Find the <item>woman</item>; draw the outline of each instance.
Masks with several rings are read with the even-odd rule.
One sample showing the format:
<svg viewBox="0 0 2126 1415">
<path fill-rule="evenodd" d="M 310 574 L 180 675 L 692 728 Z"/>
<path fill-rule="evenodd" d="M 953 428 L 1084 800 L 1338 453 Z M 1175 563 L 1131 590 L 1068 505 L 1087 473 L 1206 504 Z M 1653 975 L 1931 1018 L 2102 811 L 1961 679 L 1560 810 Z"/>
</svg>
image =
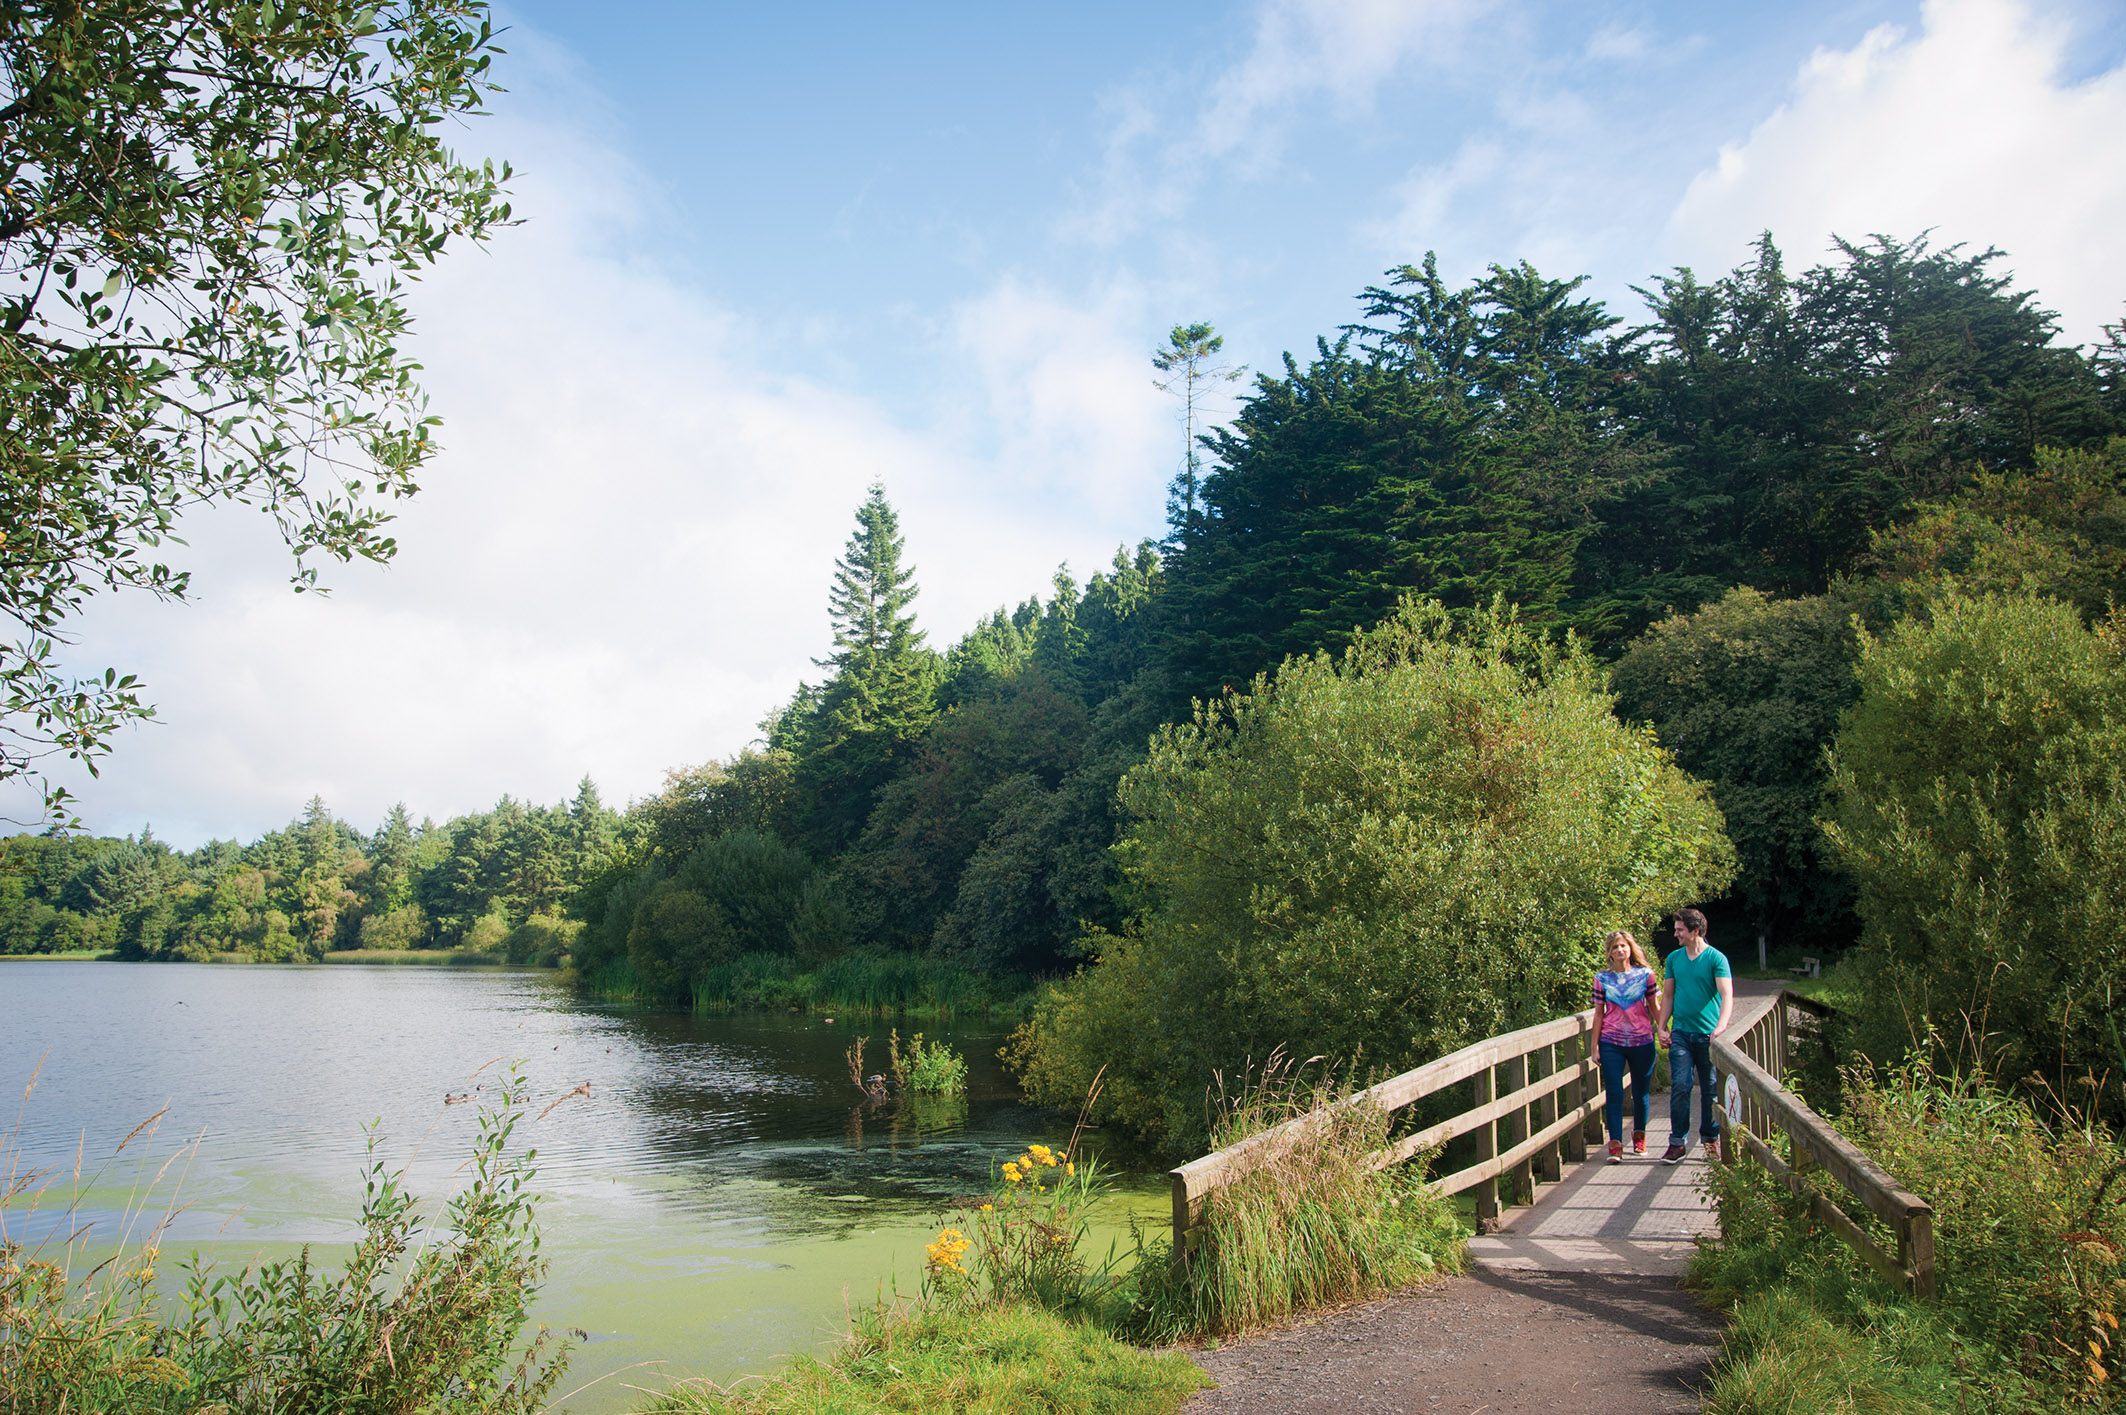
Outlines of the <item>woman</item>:
<svg viewBox="0 0 2126 1415">
<path fill-rule="evenodd" d="M 1607 938 L 1608 969 L 1596 973 L 1593 993 L 1600 1066 L 1604 1084 L 1609 1163 L 1623 1162 L 1622 1083 L 1627 1067 L 1630 1073 L 1634 1120 L 1633 1151 L 1640 1156 L 1646 1153 L 1646 1131 L 1649 1115 L 1649 1086 L 1656 1053 L 1654 1037 L 1653 999 L 1658 983 L 1634 935 L 1619 929 Z"/>
</svg>

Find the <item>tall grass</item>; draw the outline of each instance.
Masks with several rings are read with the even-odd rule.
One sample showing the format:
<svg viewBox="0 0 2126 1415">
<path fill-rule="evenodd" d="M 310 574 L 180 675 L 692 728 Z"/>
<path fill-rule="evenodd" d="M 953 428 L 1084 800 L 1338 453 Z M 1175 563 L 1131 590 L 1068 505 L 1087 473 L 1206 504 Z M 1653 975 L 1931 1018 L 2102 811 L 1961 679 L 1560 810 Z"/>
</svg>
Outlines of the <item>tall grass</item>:
<svg viewBox="0 0 2126 1415">
<path fill-rule="evenodd" d="M 1939 1411 L 2120 1410 L 2118 1326 L 2126 1295 L 2126 1147 L 2084 1107 L 2056 1106 L 2049 1120 L 2025 1099 L 2002 1094 L 1975 1068 L 1966 1076 L 1944 1075 L 1917 1060 L 1887 1073 L 1850 1067 L 1842 1077 L 1840 1130 L 1934 1208 L 1938 1301 L 1911 1302 L 1866 1267 L 1759 1166 L 1714 1166 L 1707 1174 L 1720 1210 L 1722 1237 L 1693 1261 L 1693 1282 L 1734 1308 L 1733 1328 L 1706 1408 L 1717 1415 L 1812 1409 L 1879 1410 L 1894 1415 Z M 1819 1389 L 1848 1389 L 1847 1404 L 1818 1405 Z M 1887 1247 L 1895 1242 L 1864 1214 L 1860 1217 Z"/>
<path fill-rule="evenodd" d="M 522 1079 L 513 1074 L 481 1117 L 468 1183 L 427 1223 L 398 1173 L 371 1157 L 361 1215 L 361 1235 L 342 1269 L 314 1267 L 311 1252 L 220 1276 L 195 1259 L 182 1262 L 183 1290 L 166 1300 L 158 1287 L 163 1222 L 152 1223 L 144 1240 L 117 1239 L 118 1252 L 81 1273 L 97 1235 L 71 1224 L 71 1210 L 62 1210 L 57 1246 L 0 1239 L 0 1409 L 12 1415 L 176 1415 L 176 1411 L 229 1415 L 532 1415 L 543 1410 L 567 1360 L 544 1327 L 518 1346 L 544 1268 L 534 1221 L 531 1156 L 509 1148 L 525 1100 Z M 31 1213 L 62 1176 L 23 1167 L 13 1138 L 5 1145 L 5 1207 Z"/>
<path fill-rule="evenodd" d="M 1425 1190 L 1425 1156 L 1388 1170 L 1374 1168 L 1371 1157 L 1391 1142 L 1395 1119 L 1376 1107 L 1346 1104 L 1353 1091 L 1327 1075 L 1277 1058 L 1213 1102 L 1212 1141 L 1221 1149 L 1293 1120 L 1290 1143 L 1264 1145 L 1243 1155 L 1239 1172 L 1209 1196 L 1197 1243 L 1177 1263 L 1162 1242 L 1146 1246 L 1127 1323 L 1133 1333 L 1157 1341 L 1235 1334 L 1270 1324 L 1303 1309 L 1377 1296 L 1436 1272 L 1459 1268 L 1466 1233 L 1449 1202 Z"/>
</svg>

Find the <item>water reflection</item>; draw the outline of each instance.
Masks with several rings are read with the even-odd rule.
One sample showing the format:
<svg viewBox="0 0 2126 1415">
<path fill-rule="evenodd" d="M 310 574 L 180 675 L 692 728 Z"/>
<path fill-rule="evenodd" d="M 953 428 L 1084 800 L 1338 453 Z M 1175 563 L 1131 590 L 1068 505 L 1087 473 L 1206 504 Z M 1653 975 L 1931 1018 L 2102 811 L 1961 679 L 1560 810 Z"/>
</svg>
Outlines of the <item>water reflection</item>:
<svg viewBox="0 0 2126 1415">
<path fill-rule="evenodd" d="M 155 1167 L 196 1138 L 171 1239 L 231 1261 L 348 1241 L 359 1200 L 365 1126 L 376 1122 L 388 1160 L 407 1166 L 414 1193 L 449 1192 L 501 1067 L 520 1064 L 535 1107 L 518 1134 L 537 1148 L 545 1250 L 554 1264 L 539 1315 L 557 1327 L 588 1327 L 598 1338 L 574 1363 L 582 1378 L 665 1357 L 679 1371 L 726 1379 L 839 1330 L 845 1291 L 860 1301 L 892 1273 L 911 1283 L 932 1222 L 954 1200 L 986 1185 L 993 1161 L 1033 1140 L 1060 1143 L 1068 1122 L 1020 1105 L 993 1055 L 1002 1038 L 980 1028 L 930 1028 L 969 1059 L 967 1097 L 868 1100 L 851 1084 L 844 1052 L 859 1029 L 806 1016 L 697 1017 L 586 1006 L 543 974 L 352 967 L 288 968 L 0 962 L 0 1083 L 20 1089 L 42 1058 L 44 1071 L 15 1131 L 22 1162 L 70 1169 L 78 1152 L 93 1163 L 166 1102 L 170 1110 L 152 1146 L 138 1140 L 82 1199 L 107 1232 Z M 611 1381 L 569 1404 L 590 1412 L 625 1408 L 628 1392 Z"/>
</svg>

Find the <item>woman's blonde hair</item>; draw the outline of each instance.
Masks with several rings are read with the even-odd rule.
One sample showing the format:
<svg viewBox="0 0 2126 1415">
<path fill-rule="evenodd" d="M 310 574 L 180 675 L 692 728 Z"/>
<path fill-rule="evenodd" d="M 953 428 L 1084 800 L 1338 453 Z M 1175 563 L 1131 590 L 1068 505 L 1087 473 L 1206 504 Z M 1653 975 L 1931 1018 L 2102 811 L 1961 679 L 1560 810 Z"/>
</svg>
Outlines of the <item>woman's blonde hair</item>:
<svg viewBox="0 0 2126 1415">
<path fill-rule="evenodd" d="M 1651 964 L 1636 938 L 1630 931 L 1619 929 L 1608 934 L 1605 944 L 1605 960 L 1608 945 L 1613 944 L 1621 938 L 1628 946 L 1632 967 L 1650 968 Z"/>
</svg>

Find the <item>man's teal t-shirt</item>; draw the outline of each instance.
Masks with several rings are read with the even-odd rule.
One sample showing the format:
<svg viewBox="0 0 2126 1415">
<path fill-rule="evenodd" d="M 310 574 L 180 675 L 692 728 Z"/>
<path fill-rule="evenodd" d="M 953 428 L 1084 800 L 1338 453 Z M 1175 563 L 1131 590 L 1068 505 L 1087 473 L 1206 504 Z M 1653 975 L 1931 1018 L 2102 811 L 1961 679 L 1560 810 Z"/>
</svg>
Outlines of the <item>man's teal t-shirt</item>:
<svg viewBox="0 0 2126 1415">
<path fill-rule="evenodd" d="M 1664 962 L 1665 977 L 1675 983 L 1673 1015 L 1670 1024 L 1673 1028 L 1709 1035 L 1720 1020 L 1720 1002 L 1716 979 L 1733 976 L 1729 962 L 1720 950 L 1708 944 L 1693 961 L 1681 947 L 1668 954 Z"/>
</svg>

